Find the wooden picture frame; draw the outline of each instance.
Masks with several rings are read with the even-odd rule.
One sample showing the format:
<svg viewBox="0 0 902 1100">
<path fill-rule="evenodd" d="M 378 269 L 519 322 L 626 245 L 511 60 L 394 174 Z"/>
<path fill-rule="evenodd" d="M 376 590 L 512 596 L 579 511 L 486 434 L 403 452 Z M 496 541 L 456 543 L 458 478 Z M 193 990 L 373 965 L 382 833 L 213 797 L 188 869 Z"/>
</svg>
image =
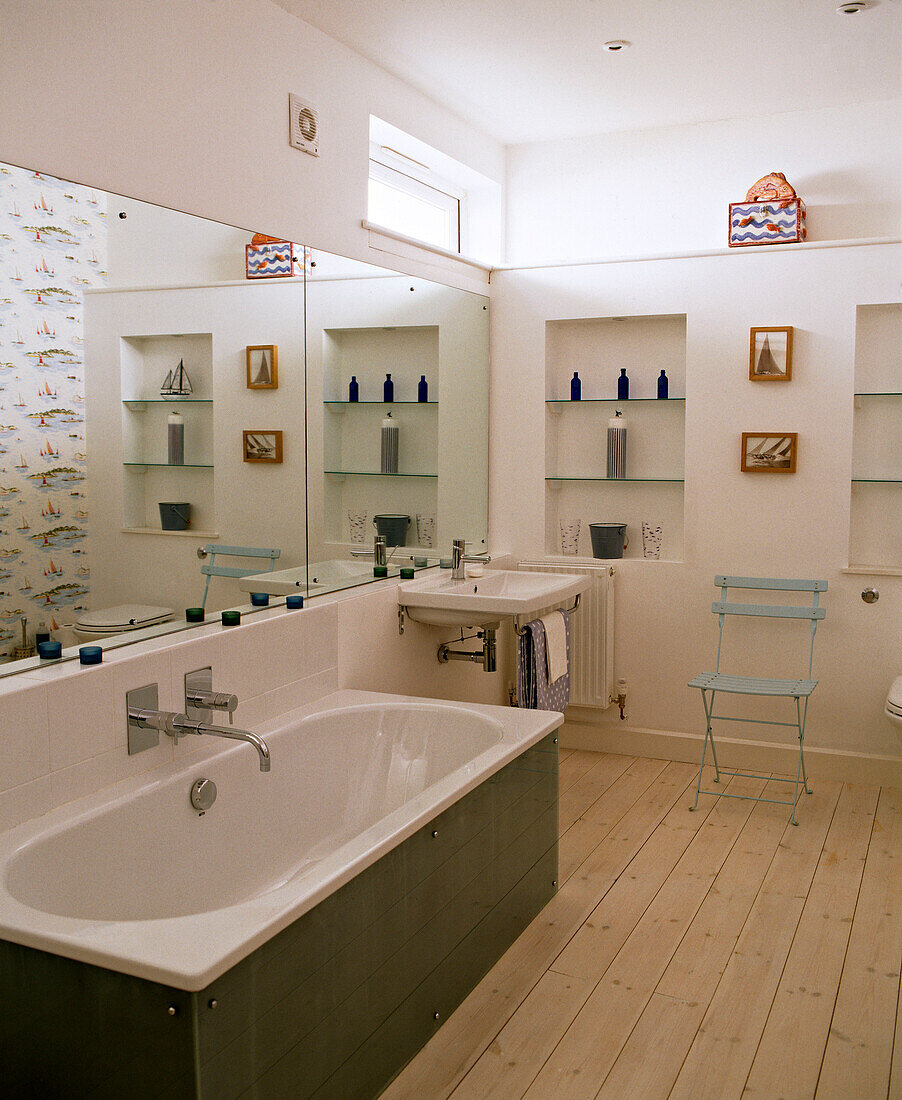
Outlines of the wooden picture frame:
<svg viewBox="0 0 902 1100">
<path fill-rule="evenodd" d="M 278 389 L 278 345 L 254 345 L 246 347 L 246 365 L 247 389 Z"/>
<path fill-rule="evenodd" d="M 796 472 L 798 432 L 743 432 L 741 444 L 741 472 L 792 473 Z"/>
<path fill-rule="evenodd" d="M 283 432 L 279 430 L 244 430 L 243 435 L 243 456 L 245 462 L 283 463 Z"/>
<path fill-rule="evenodd" d="M 759 327 L 750 329 L 749 371 L 749 379 L 753 381 L 790 381 L 792 374 L 792 357 L 793 327 Z"/>
</svg>

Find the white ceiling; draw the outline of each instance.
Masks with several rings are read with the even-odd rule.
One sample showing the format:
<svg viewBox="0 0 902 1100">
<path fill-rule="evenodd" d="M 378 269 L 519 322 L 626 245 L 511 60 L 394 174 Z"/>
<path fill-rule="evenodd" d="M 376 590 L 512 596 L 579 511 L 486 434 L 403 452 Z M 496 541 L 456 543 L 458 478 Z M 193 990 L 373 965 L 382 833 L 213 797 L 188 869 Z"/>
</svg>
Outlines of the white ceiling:
<svg viewBox="0 0 902 1100">
<path fill-rule="evenodd" d="M 510 144 L 898 98 L 902 63 L 902 0 L 869 0 L 868 10 L 856 15 L 838 15 L 836 0 L 426 0 L 277 0 L 280 6 L 388 70 L 503 143 Z M 602 45 L 613 38 L 631 41 L 631 48 L 610 54 Z"/>
</svg>

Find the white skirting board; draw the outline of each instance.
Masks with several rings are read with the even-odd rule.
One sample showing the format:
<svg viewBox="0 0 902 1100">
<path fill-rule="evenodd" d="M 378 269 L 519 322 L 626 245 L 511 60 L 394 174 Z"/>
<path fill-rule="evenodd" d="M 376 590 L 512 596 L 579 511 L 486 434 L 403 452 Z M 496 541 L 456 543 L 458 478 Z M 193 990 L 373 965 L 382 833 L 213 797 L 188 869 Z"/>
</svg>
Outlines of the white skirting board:
<svg viewBox="0 0 902 1100">
<path fill-rule="evenodd" d="M 704 733 L 673 732 L 630 726 L 624 723 L 599 725 L 575 720 L 569 715 L 559 733 L 560 748 L 565 748 L 696 763 L 700 761 Z M 806 743 L 805 750 L 806 770 L 812 782 L 822 779 L 902 788 L 902 746 L 897 756 L 861 753 L 822 748 Z M 725 768 L 738 768 L 790 776 L 795 776 L 799 750 L 794 743 L 760 742 L 717 736 L 718 761 Z"/>
</svg>

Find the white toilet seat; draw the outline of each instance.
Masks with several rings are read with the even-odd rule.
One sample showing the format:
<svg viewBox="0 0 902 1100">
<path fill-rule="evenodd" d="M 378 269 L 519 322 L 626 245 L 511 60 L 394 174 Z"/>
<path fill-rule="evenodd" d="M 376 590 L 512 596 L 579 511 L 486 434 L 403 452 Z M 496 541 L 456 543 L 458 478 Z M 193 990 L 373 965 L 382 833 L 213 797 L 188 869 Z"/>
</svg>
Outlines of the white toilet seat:
<svg viewBox="0 0 902 1100">
<path fill-rule="evenodd" d="M 139 629 L 166 621 L 173 617 L 173 609 L 159 606 L 134 604 L 127 604 L 89 612 L 80 617 L 73 625 L 76 635 L 82 638 L 101 638 Z"/>
</svg>

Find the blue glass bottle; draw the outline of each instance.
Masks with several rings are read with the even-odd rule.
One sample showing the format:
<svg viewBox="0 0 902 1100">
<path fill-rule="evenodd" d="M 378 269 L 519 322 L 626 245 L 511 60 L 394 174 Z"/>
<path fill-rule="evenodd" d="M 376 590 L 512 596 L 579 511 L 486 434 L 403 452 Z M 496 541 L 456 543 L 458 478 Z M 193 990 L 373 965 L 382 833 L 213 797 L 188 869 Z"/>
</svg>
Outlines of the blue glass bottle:
<svg viewBox="0 0 902 1100">
<path fill-rule="evenodd" d="M 393 402 L 393 396 L 394 388 L 390 373 L 386 375 L 386 379 L 383 386 L 383 398 L 384 402 Z"/>
<path fill-rule="evenodd" d="M 629 399 L 629 379 L 626 373 L 626 368 L 621 368 L 620 372 L 620 376 L 617 381 L 617 396 L 618 400 L 625 400 Z"/>
<path fill-rule="evenodd" d="M 359 402 L 359 386 L 355 376 L 352 375 L 349 385 L 348 396 L 348 402 Z"/>
<path fill-rule="evenodd" d="M 579 379 L 578 372 L 574 372 L 570 385 L 570 396 L 571 400 L 576 401 L 581 399 L 581 380 Z"/>
<path fill-rule="evenodd" d="M 428 402 L 428 384 L 424 375 L 422 375 L 418 384 L 418 402 L 424 403 Z"/>
<path fill-rule="evenodd" d="M 663 400 L 668 399 L 669 383 L 664 369 L 663 368 L 657 381 L 657 398 Z"/>
</svg>

